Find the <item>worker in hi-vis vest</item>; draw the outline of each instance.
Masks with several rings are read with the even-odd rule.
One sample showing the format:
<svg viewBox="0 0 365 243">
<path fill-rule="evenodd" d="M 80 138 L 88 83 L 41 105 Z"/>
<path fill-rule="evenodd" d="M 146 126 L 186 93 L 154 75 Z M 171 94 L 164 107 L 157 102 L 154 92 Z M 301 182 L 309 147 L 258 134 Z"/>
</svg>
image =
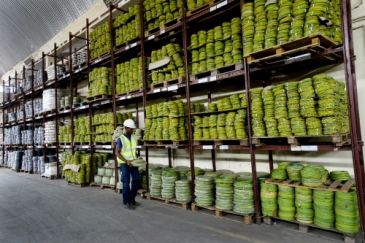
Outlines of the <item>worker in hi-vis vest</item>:
<svg viewBox="0 0 365 243">
<path fill-rule="evenodd" d="M 120 172 L 122 173 L 121 180 L 123 184 L 122 194 L 123 196 L 123 204 L 126 209 L 134 209 L 134 206 L 139 206 L 139 203 L 135 201 L 135 197 L 136 197 L 139 186 L 139 174 L 138 167 L 133 167 L 131 163 L 133 160 L 137 159 L 137 155 L 136 150 L 137 142 L 135 137 L 133 131 L 136 127 L 135 122 L 131 119 L 127 119 L 124 123 L 124 133 L 117 139 L 116 152 L 117 160 L 120 166 Z M 132 178 L 132 184 L 130 187 L 130 178 Z"/>
</svg>

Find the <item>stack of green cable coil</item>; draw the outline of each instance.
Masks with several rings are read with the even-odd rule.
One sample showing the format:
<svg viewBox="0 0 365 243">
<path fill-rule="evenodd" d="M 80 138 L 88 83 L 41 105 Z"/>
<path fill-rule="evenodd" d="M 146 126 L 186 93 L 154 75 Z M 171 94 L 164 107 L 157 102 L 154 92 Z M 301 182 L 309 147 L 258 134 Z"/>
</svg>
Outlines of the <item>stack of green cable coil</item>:
<svg viewBox="0 0 365 243">
<path fill-rule="evenodd" d="M 323 135 L 323 133 L 322 124 L 320 119 L 315 117 L 308 117 L 310 118 L 306 118 L 306 120 L 307 134 L 310 135 L 314 136 L 319 135 Z"/>
<path fill-rule="evenodd" d="M 162 178 L 162 187 L 161 194 L 163 198 L 170 199 L 175 197 L 175 183 L 177 179 L 178 181 L 178 174 L 174 168 L 165 168 L 162 173 L 161 180 Z"/>
<path fill-rule="evenodd" d="M 283 180 L 288 178 L 287 171 L 286 169 L 281 169 L 280 168 L 272 170 L 271 177 L 274 179 L 278 179 Z"/>
<path fill-rule="evenodd" d="M 291 166 L 291 162 L 279 162 L 278 164 L 278 168 L 281 169 L 287 170 L 287 168 L 290 164 Z"/>
<path fill-rule="evenodd" d="M 195 194 L 196 198 L 195 199 L 197 204 L 201 206 L 210 206 L 214 204 L 214 186 L 213 177 L 208 176 L 204 176 L 200 175 L 202 176 L 197 176 L 195 179 Z"/>
<path fill-rule="evenodd" d="M 279 136 L 279 133 L 277 127 L 277 121 L 275 118 L 275 111 L 274 107 L 275 101 L 274 94 L 272 90 L 272 87 L 267 87 L 263 89 L 262 96 L 264 107 L 264 118 L 267 134 L 267 136 L 272 137 Z"/>
<path fill-rule="evenodd" d="M 292 136 L 291 128 L 291 124 L 289 119 L 287 118 L 279 118 L 278 121 L 278 129 L 280 136 L 286 136 L 284 137 L 291 136 Z"/>
<path fill-rule="evenodd" d="M 315 98 L 315 92 L 312 83 L 312 79 L 308 78 L 299 82 L 298 89 L 301 98 L 300 101 L 300 110 L 302 117 L 316 117 L 317 115 L 316 102 L 314 98 Z"/>
<path fill-rule="evenodd" d="M 293 163 L 288 166 L 287 167 L 287 171 L 289 179 L 293 181 L 301 181 L 301 176 L 300 171 L 303 169 L 303 165 L 299 163 Z"/>
<path fill-rule="evenodd" d="M 359 230 L 359 212 L 358 208 L 357 201 L 356 189 L 352 188 L 347 192 L 335 192 L 335 221 L 336 219 L 335 225 L 336 229 L 342 232 L 349 234 L 356 234 Z"/>
<path fill-rule="evenodd" d="M 325 228 L 333 228 L 334 226 L 335 217 L 334 210 L 334 193 L 333 191 L 323 190 L 319 190 L 315 189 L 317 190 L 313 190 L 313 194 L 314 212 L 315 212 L 314 217 L 314 224 L 320 227 Z"/>
<path fill-rule="evenodd" d="M 292 4 L 293 4 L 291 0 L 281 0 L 279 3 L 278 19 L 277 19 L 279 23 L 278 29 L 277 40 L 277 44 L 281 44 L 285 43 L 289 41 L 289 36 L 292 18 Z"/>
<path fill-rule="evenodd" d="M 244 56 L 246 56 L 252 52 L 253 52 L 254 38 L 255 30 L 254 3 L 252 2 L 245 2 L 242 8 L 241 15 L 244 39 Z"/>
<path fill-rule="evenodd" d="M 162 184 L 162 179 L 161 174 L 162 176 L 162 170 L 151 170 L 150 172 L 151 176 L 150 181 L 150 194 L 153 196 L 161 196 Z"/>
<path fill-rule="evenodd" d="M 289 118 L 297 118 L 301 116 L 300 113 L 300 109 L 299 104 L 300 98 L 298 90 L 298 83 L 296 82 L 287 82 L 289 83 L 285 83 L 285 87 L 286 93 L 288 99 L 287 103 L 288 115 Z"/>
<path fill-rule="evenodd" d="M 262 214 L 264 216 L 275 216 L 275 212 L 276 212 L 278 207 L 277 202 L 277 185 L 271 184 L 266 184 L 265 181 L 261 181 L 260 184 L 260 195 Z"/>
<path fill-rule="evenodd" d="M 304 30 L 305 16 L 308 10 L 309 6 L 308 1 L 306 0 L 294 0 L 293 6 L 292 7 L 292 11 L 293 19 L 291 23 L 291 25 L 289 41 L 293 41 L 303 37 L 304 33 Z"/>
<path fill-rule="evenodd" d="M 341 22 L 340 5 L 339 1 L 334 1 L 331 6 L 333 10 L 333 11 L 330 15 L 333 24 L 331 28 L 331 36 L 334 41 L 338 44 L 341 44 L 342 42 L 342 30 L 341 26 L 342 24 Z"/>
<path fill-rule="evenodd" d="M 265 42 L 265 34 L 267 22 L 267 18 L 264 5 L 265 5 L 266 0 L 254 0 L 254 6 L 255 26 L 255 32 L 253 40 L 253 52 L 258 51 L 263 49 Z"/>
<path fill-rule="evenodd" d="M 256 137 L 262 137 L 266 136 L 266 131 L 265 124 L 263 120 L 264 116 L 263 105 L 262 93 L 263 89 L 261 88 L 253 88 L 255 89 L 251 89 L 251 112 L 252 124 L 253 136 Z"/>
<path fill-rule="evenodd" d="M 251 176 L 247 176 L 245 177 L 239 177 L 234 183 L 233 207 L 233 211 L 239 213 L 246 214 L 250 214 L 254 213 L 254 209 L 253 190 L 252 180 Z"/>
<path fill-rule="evenodd" d="M 205 171 L 198 167 L 194 167 L 194 171 L 195 177 L 202 175 L 204 175 Z M 191 177 L 191 170 L 186 173 L 187 179 L 189 179 L 190 181 Z"/>
<path fill-rule="evenodd" d="M 340 126 L 342 125 L 340 117 L 334 116 L 330 116 L 332 117 L 323 117 L 321 121 L 323 128 L 323 134 L 326 135 L 340 134 Z"/>
<path fill-rule="evenodd" d="M 187 176 L 187 174 L 190 170 L 191 169 L 187 166 L 176 166 L 178 167 L 174 167 L 176 171 L 178 174 L 178 179 L 180 180 L 184 180 L 188 179 Z"/>
<path fill-rule="evenodd" d="M 322 181 L 322 177 L 321 170 L 313 166 L 308 166 L 310 167 L 306 167 L 301 170 L 302 183 L 304 186 L 313 187 L 318 187 L 322 186 L 323 182 Z"/>
<path fill-rule="evenodd" d="M 175 183 L 175 188 L 176 200 L 180 202 L 190 202 L 191 200 L 191 181 L 189 180 L 177 180 Z"/>
<path fill-rule="evenodd" d="M 330 1 L 328 0 L 313 0 L 310 2 L 310 6 L 306 15 L 304 30 L 304 36 L 308 36 L 319 32 L 325 35 L 326 35 L 326 25 L 321 23 L 319 17 L 327 16 L 326 15 L 326 13 L 328 9 L 328 6 L 330 6 Z"/>
<path fill-rule="evenodd" d="M 267 26 L 265 34 L 265 48 L 268 48 L 276 45 L 277 41 L 277 36 L 279 23 L 278 22 L 278 12 L 279 8 L 277 3 L 273 2 L 267 2 L 269 3 L 265 6 L 265 10 L 267 14 Z"/>
<path fill-rule="evenodd" d="M 278 194 L 278 200 L 279 209 L 278 216 L 283 219 L 286 220 L 294 220 L 295 218 L 295 202 L 294 197 L 295 199 L 294 187 L 286 186 L 280 186 L 279 184 L 278 189 L 279 193 Z"/>
<path fill-rule="evenodd" d="M 239 176 L 232 174 L 225 174 L 215 180 L 216 184 L 216 200 L 215 204 L 216 208 L 223 210 L 232 210 L 233 208 L 233 197 L 234 191 L 233 184 L 236 179 Z"/>
<path fill-rule="evenodd" d="M 331 171 L 329 177 L 330 175 L 331 180 L 335 180 L 346 181 L 350 179 L 351 178 L 348 172 L 346 171 Z"/>
<path fill-rule="evenodd" d="M 298 117 L 296 118 L 292 118 L 291 121 L 291 129 L 294 136 L 306 136 L 307 134 L 306 124 L 305 119 L 301 118 L 302 117 Z"/>
<path fill-rule="evenodd" d="M 302 188 L 296 187 L 295 190 L 295 196 L 296 216 L 296 220 L 301 223 L 309 224 L 313 224 L 314 213 L 312 201 L 313 190 L 308 188 Z"/>
</svg>

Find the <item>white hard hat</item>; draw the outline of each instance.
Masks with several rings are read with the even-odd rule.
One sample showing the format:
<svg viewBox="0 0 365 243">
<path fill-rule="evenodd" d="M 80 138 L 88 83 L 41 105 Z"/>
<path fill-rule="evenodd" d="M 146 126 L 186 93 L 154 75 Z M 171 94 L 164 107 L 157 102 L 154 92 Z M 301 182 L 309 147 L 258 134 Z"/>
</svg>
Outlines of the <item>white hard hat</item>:
<svg viewBox="0 0 365 243">
<path fill-rule="evenodd" d="M 135 122 L 131 119 L 126 119 L 128 120 L 125 120 L 123 125 L 126 127 L 128 127 L 134 129 L 136 128 Z"/>
</svg>

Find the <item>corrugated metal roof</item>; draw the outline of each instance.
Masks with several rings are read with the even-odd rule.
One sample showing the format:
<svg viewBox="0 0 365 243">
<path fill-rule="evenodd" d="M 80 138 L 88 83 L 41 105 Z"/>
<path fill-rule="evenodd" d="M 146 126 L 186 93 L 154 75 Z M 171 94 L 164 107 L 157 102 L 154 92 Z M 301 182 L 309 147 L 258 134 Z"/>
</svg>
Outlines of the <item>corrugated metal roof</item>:
<svg viewBox="0 0 365 243">
<path fill-rule="evenodd" d="M 11 0 L 0 0 L 0 51 L 1 55 L 0 62 L 0 76 L 7 72 L 22 60 L 30 55 L 42 46 L 75 20 L 96 4 L 100 0 Z"/>
</svg>

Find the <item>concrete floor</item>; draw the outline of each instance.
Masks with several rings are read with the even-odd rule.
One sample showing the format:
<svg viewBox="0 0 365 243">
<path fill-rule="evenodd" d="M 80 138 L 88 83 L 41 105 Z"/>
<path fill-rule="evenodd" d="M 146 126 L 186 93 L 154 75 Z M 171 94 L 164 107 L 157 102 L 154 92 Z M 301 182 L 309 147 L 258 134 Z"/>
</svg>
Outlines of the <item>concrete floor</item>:
<svg viewBox="0 0 365 243">
<path fill-rule="evenodd" d="M 124 209 L 122 205 L 122 196 L 107 189 L 102 190 L 96 187 L 87 187 L 81 188 L 68 185 L 64 180 L 51 180 L 42 178 L 38 175 L 31 175 L 23 173 L 17 173 L 5 168 L 0 168 L 0 243 L 14 243 L 32 242 L 37 243 L 48 242 L 86 242 L 90 243 L 129 242 L 197 242 L 201 243 L 228 242 L 262 243 L 269 242 L 292 243 L 341 242 L 341 235 L 320 231 L 319 236 L 315 233 L 301 233 L 296 230 L 296 225 L 287 225 L 277 224 L 272 226 L 261 224 L 246 225 L 235 221 L 237 218 L 226 219 L 162 204 L 154 201 L 137 198 L 142 205 L 133 211 Z"/>
</svg>

